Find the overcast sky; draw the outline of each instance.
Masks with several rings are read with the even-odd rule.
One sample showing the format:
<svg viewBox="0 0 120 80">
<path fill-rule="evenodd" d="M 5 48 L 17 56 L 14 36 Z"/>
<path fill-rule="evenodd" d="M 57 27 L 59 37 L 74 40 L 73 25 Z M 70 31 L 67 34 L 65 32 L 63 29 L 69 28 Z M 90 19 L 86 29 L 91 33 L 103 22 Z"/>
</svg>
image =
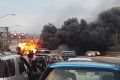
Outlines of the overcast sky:
<svg viewBox="0 0 120 80">
<path fill-rule="evenodd" d="M 49 23 L 50 22 L 54 24 L 58 27 L 60 27 L 63 23 L 63 22 L 69 18 L 76 17 L 79 19 L 83 18 L 89 22 L 95 20 L 98 14 L 103 11 L 112 7 L 120 4 L 120 0 L 0 0 L 0 16 L 4 16 L 4 15 L 13 13 L 17 15 L 15 16 L 9 16 L 2 18 L 0 18 L 0 26 L 6 26 L 10 27 L 10 31 L 15 32 L 36 33 L 40 33 L 44 25 Z M 14 25 L 19 25 L 21 26 L 16 26 L 12 27 Z"/>
</svg>

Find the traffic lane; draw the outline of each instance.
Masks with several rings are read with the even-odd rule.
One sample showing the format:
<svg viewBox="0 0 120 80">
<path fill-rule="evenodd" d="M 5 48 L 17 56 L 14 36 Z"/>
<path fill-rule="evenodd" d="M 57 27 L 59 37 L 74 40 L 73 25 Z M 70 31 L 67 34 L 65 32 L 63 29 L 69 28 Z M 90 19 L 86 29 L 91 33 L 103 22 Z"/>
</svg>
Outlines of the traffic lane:
<svg viewBox="0 0 120 80">
<path fill-rule="evenodd" d="M 102 61 L 114 63 L 119 63 L 120 65 L 120 58 L 114 57 L 108 57 L 102 56 L 99 56 L 95 57 L 88 57 L 91 59 L 95 61 Z"/>
</svg>

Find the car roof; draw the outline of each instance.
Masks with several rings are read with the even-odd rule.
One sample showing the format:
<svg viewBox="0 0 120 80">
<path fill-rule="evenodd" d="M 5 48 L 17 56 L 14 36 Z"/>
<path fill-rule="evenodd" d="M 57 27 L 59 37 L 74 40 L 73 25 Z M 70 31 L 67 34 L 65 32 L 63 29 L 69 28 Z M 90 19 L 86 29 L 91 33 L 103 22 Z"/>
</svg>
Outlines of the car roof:
<svg viewBox="0 0 120 80">
<path fill-rule="evenodd" d="M 100 52 L 98 51 L 86 51 L 89 52 Z"/>
<path fill-rule="evenodd" d="M 74 53 L 76 52 L 74 51 L 62 51 L 64 54 L 64 52 L 68 52 L 69 53 L 70 52 L 71 54 L 71 52 Z"/>
<path fill-rule="evenodd" d="M 36 55 L 42 55 L 40 56 L 44 55 L 42 56 L 47 55 L 49 54 L 40 54 L 42 53 Z"/>
<path fill-rule="evenodd" d="M 38 51 L 51 51 L 49 49 L 45 48 L 41 48 L 41 49 L 36 50 Z"/>
<path fill-rule="evenodd" d="M 90 68 L 95 69 L 103 69 L 107 70 L 105 69 L 110 70 L 119 70 L 120 72 L 120 66 L 116 66 L 115 64 L 111 64 L 98 62 L 62 62 L 58 63 L 52 64 L 47 67 L 52 68 L 85 68 L 90 69 L 88 68 L 92 69 Z"/>
<path fill-rule="evenodd" d="M 86 58 L 69 58 L 68 61 L 74 60 L 81 61 L 92 61 L 92 59 Z"/>
<path fill-rule="evenodd" d="M 0 52 L 0 59 L 2 60 L 6 60 L 16 58 L 21 56 L 11 52 Z"/>
<path fill-rule="evenodd" d="M 58 56 L 60 55 L 54 54 L 37 54 L 40 56 Z"/>
<path fill-rule="evenodd" d="M 89 52 L 95 52 L 93 51 L 86 51 Z"/>
</svg>

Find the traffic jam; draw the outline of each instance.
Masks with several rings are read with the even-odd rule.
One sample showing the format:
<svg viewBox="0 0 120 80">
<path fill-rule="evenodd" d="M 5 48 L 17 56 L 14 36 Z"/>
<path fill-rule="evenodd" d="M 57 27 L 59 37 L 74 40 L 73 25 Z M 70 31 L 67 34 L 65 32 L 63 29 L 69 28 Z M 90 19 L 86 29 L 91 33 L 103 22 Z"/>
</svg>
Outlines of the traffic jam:
<svg viewBox="0 0 120 80">
<path fill-rule="evenodd" d="M 4 69 L 7 72 L 4 73 L 2 73 L 6 75 L 5 76 L 0 76 L 7 80 L 17 80 L 15 79 L 24 80 L 119 80 L 120 78 L 120 67 L 119 65 L 105 62 L 96 61 L 90 58 L 92 57 L 99 56 L 101 55 L 99 51 L 87 51 L 85 55 L 87 56 L 85 57 L 81 57 L 77 56 L 75 51 L 63 51 L 58 54 L 53 53 L 52 54 L 50 50 L 46 48 L 42 48 L 38 42 L 37 40 L 30 40 L 26 41 L 23 41 L 18 43 L 18 47 L 16 48 L 17 54 L 12 54 L 9 52 L 4 52 L 0 54 L 3 55 L 7 55 L 2 58 L 1 59 L 1 63 L 2 61 L 5 62 L 0 64 L 2 65 L 3 63 L 7 68 L 7 65 L 11 65 L 9 66 L 11 67 L 15 65 L 16 70 L 18 65 L 20 75 L 17 73 L 12 74 L 8 73 L 9 75 L 9 76 L 5 74 L 8 72 L 12 72 L 12 68 L 7 70 Z M 18 58 L 22 61 L 17 63 L 20 63 L 18 64 L 13 64 L 9 62 L 8 60 L 11 60 L 12 62 L 12 58 L 14 59 L 13 61 L 16 61 Z M 7 56 L 9 56 L 9 57 L 7 60 Z M 13 75 L 17 75 L 15 76 L 13 78 Z M 7 54 L 9 53 L 10 55 Z M 17 62 L 13 62 L 15 63 Z M 6 63 L 5 61 L 6 60 Z M 8 63 L 7 62 L 8 61 Z"/>
<path fill-rule="evenodd" d="M 120 80 L 120 0 L 0 0 L 0 80 Z"/>
</svg>

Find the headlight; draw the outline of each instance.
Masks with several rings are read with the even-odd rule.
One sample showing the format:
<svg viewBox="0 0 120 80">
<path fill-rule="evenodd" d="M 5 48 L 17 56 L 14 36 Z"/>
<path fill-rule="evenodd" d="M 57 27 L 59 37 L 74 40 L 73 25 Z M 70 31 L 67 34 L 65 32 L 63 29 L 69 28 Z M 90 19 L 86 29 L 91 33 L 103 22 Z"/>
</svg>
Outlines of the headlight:
<svg viewBox="0 0 120 80">
<path fill-rule="evenodd" d="M 88 56 L 89 56 L 93 55 L 89 53 Z"/>
</svg>

